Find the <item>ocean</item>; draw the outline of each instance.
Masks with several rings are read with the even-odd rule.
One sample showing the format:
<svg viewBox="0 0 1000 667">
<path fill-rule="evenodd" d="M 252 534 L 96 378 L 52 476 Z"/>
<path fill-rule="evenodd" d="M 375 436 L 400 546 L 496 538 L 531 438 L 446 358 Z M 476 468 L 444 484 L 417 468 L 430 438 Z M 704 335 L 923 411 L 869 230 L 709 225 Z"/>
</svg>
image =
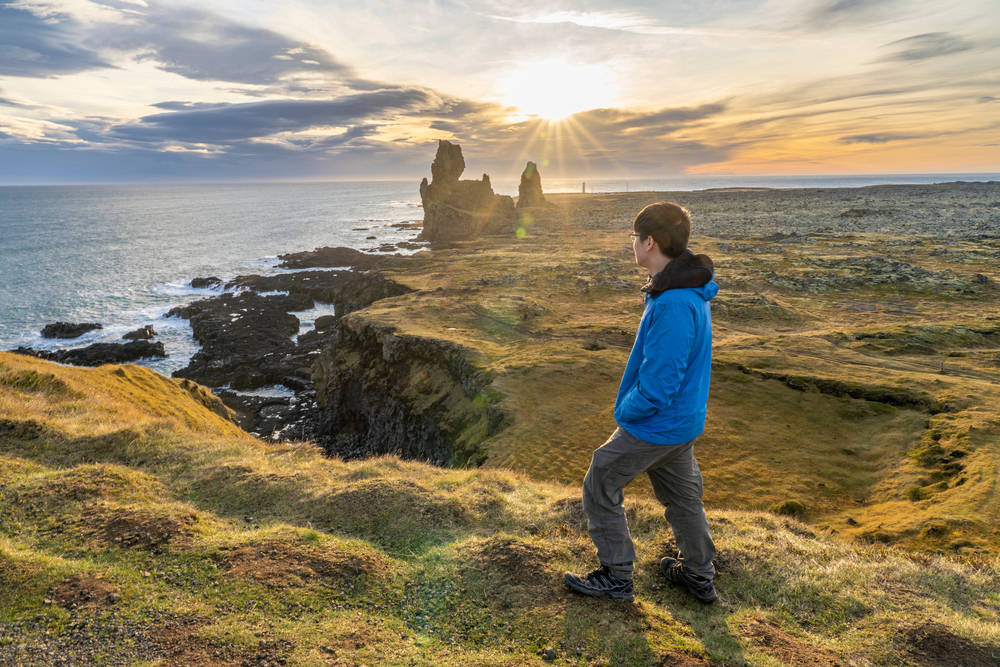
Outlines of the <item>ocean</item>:
<svg viewBox="0 0 1000 667">
<path fill-rule="evenodd" d="M 163 317 L 170 308 L 219 293 L 211 290 L 190 288 L 192 278 L 214 276 L 227 280 L 243 274 L 273 275 L 287 270 L 276 268 L 277 255 L 331 245 L 366 249 L 384 242 L 412 241 L 418 230 L 395 228 L 394 223 L 422 220 L 417 181 L 393 182 L 358 182 L 176 185 L 24 186 L 0 187 L 0 350 L 24 346 L 39 349 L 60 349 L 121 340 L 123 333 L 152 323 L 169 357 L 140 363 L 166 375 L 185 366 L 198 347 L 186 320 Z M 890 176 L 858 176 L 684 177 L 650 180 L 588 180 L 587 192 L 688 191 L 725 187 L 853 187 L 889 183 L 925 183 L 1000 180 L 1000 174 L 929 174 Z M 57 321 L 101 323 L 104 328 L 71 340 L 46 340 L 39 335 L 43 325 Z M 545 192 L 581 192 L 582 180 L 542 180 Z M 324 305 L 298 314 L 302 333 L 310 329 L 318 316 L 332 312 L 331 306 Z M 495 191 L 516 196 L 518 181 L 494 179 Z"/>
</svg>

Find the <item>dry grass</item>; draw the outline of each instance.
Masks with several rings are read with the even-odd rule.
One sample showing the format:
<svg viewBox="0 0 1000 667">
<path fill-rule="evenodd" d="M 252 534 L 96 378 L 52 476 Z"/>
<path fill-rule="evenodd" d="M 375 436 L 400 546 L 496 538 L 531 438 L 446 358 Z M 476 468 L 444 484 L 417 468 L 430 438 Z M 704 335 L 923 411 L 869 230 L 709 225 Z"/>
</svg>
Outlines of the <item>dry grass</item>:
<svg viewBox="0 0 1000 667">
<path fill-rule="evenodd" d="M 273 445 L 247 438 L 173 382 L 161 382 L 143 368 L 126 367 L 136 389 L 105 388 L 113 369 L 81 370 L 0 354 L 5 369 L 49 373 L 70 391 L 2 389 L 0 419 L 33 419 L 42 429 L 8 430 L 0 437 L 4 461 L 0 490 L 0 661 L 33 664 L 17 647 L 63 641 L 77 661 L 111 661 L 118 655 L 153 661 L 175 655 L 217 665 L 282 660 L 291 665 L 372 664 L 540 664 L 539 650 L 552 647 L 562 663 L 581 664 L 773 664 L 781 657 L 747 623 L 764 624 L 784 649 L 898 666 L 928 647 L 927 623 L 941 625 L 933 640 L 980 651 L 1000 646 L 1000 564 L 992 557 L 975 561 L 927 556 L 917 558 L 883 545 L 848 544 L 796 520 L 759 512 L 714 511 L 709 514 L 720 549 L 718 584 L 723 600 L 708 609 L 660 583 L 655 559 L 673 551 L 672 540 L 656 505 L 637 497 L 627 510 L 640 556 L 636 604 L 617 604 L 570 595 L 561 583 L 561 572 L 592 567 L 592 546 L 582 528 L 577 488 L 499 469 L 445 470 L 391 458 L 346 463 L 326 458 L 310 445 Z M 112 641 L 121 627 L 140 628 L 145 644 Z M 10 623 L 39 618 L 31 628 Z M 905 411 L 875 419 L 898 420 Z"/>
</svg>

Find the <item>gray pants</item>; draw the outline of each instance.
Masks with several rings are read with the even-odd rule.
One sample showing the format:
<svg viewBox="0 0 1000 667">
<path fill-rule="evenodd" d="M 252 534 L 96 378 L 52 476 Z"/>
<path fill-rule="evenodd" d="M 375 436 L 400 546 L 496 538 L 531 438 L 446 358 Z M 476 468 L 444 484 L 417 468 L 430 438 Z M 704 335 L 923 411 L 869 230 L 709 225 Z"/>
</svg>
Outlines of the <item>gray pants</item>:
<svg viewBox="0 0 1000 667">
<path fill-rule="evenodd" d="M 623 508 L 625 486 L 644 471 L 649 476 L 657 499 L 666 507 L 665 516 L 671 527 L 685 566 L 692 571 L 710 579 L 714 578 L 715 570 L 712 562 L 716 552 L 701 499 L 703 491 L 702 477 L 693 453 L 694 440 L 678 445 L 661 445 L 644 442 L 619 427 L 601 448 L 596 450 L 583 484 L 583 508 L 588 519 L 590 535 L 596 547 L 600 563 L 609 567 L 618 578 L 630 579 L 634 570 L 635 552 Z"/>
</svg>

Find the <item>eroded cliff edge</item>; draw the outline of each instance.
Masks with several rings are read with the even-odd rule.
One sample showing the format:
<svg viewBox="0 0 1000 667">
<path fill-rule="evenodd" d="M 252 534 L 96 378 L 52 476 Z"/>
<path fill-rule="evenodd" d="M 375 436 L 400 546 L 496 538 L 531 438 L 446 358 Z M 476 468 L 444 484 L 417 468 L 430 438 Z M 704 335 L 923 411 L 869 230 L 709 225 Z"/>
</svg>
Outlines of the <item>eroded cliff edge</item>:
<svg viewBox="0 0 1000 667">
<path fill-rule="evenodd" d="M 505 417 L 496 404 L 502 395 L 490 386 L 494 375 L 474 361 L 475 352 L 447 340 L 399 333 L 396 326 L 376 323 L 358 311 L 343 316 L 338 322 L 335 342 L 318 356 L 313 365 L 313 378 L 320 407 L 319 440 L 330 455 L 350 459 L 386 454 L 443 465 L 478 465 L 487 459 L 481 445 L 503 428 Z M 378 274 L 372 274 L 368 280 L 383 285 L 393 282 Z M 371 294 L 405 290 L 386 290 L 382 287 Z"/>
</svg>

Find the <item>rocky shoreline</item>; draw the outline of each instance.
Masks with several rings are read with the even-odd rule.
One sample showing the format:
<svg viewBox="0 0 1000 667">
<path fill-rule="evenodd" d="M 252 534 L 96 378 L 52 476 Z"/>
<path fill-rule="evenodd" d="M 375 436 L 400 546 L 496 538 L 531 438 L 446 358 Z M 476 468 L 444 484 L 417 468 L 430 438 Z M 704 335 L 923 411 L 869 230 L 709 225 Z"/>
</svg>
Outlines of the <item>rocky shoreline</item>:
<svg viewBox="0 0 1000 667">
<path fill-rule="evenodd" d="M 399 265 L 401 257 L 373 257 L 348 248 L 322 248 L 312 252 L 280 256 L 295 268 L 304 264 L 318 269 L 273 276 L 245 275 L 224 283 L 216 278 L 195 279 L 200 284 L 225 286 L 226 293 L 170 310 L 165 316 L 187 319 L 201 348 L 186 367 L 172 374 L 212 387 L 223 402 L 237 413 L 241 427 L 259 437 L 277 440 L 316 440 L 320 438 L 318 410 L 312 367 L 317 354 L 334 342 L 339 318 L 380 298 L 404 293 L 409 290 L 367 272 L 379 265 Z M 299 336 L 300 322 L 294 313 L 314 308 L 318 302 L 334 306 L 335 314 L 319 318 L 314 329 Z M 292 396 L 256 396 L 240 393 L 278 385 L 292 392 Z"/>
</svg>

